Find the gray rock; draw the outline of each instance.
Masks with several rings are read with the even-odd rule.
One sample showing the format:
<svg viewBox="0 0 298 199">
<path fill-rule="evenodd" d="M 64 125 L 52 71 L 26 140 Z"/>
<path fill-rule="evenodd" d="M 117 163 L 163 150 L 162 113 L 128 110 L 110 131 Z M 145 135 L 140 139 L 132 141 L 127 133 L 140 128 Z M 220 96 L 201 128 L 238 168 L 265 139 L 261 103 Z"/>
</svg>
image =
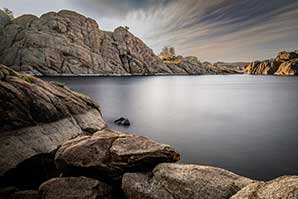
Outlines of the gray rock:
<svg viewBox="0 0 298 199">
<path fill-rule="evenodd" d="M 184 58 L 181 63 L 165 63 L 140 39 L 136 37 L 123 27 L 116 28 L 113 32 L 109 32 L 101 30 L 95 20 L 85 17 L 73 11 L 63 10 L 57 13 L 53 12 L 47 13 L 38 18 L 32 15 L 24 15 L 15 19 L 3 29 L 3 35 L 0 34 L 0 63 L 12 67 L 18 66 L 18 71 L 38 75 L 79 74 L 123 75 L 141 75 L 164 74 L 216 74 L 237 73 L 236 71 L 202 64 L 196 59 L 192 57 Z"/>
<path fill-rule="evenodd" d="M 1 77 L 0 84 L 0 175 L 4 174 L 9 170 L 14 168 L 23 161 L 37 155 L 51 152 L 64 142 L 70 139 L 86 132 L 90 133 L 103 129 L 106 125 L 102 118 L 99 106 L 88 97 L 72 91 L 66 87 L 46 82 L 34 77 L 20 74 L 4 66 L 0 66 Z"/>
<path fill-rule="evenodd" d="M 90 178 L 82 177 L 69 177 L 67 178 L 54 178 L 49 180 L 41 185 L 39 189 L 43 199 L 72 199 L 76 198 L 81 199 L 108 199 L 112 198 L 112 190 L 110 186 L 106 184 L 96 180 Z"/>
<path fill-rule="evenodd" d="M 176 199 L 192 198 L 197 199 L 197 198 L 206 199 L 227 199 L 249 184 L 254 181 L 225 170 L 218 168 L 206 166 L 192 165 L 167 163 L 163 163 L 154 168 L 152 175 L 151 173 L 126 173 L 123 177 L 122 184 L 122 188 L 129 199 L 157 199 L 161 198 Z"/>
<path fill-rule="evenodd" d="M 156 165 L 161 162 L 174 162 L 179 160 L 179 154 L 174 149 L 167 145 L 160 144 L 146 137 L 131 135 L 106 129 L 98 132 L 91 136 L 84 136 L 76 138 L 65 143 L 57 151 L 55 159 L 57 168 L 61 170 L 64 173 L 68 174 L 73 171 L 80 173 L 93 173 L 94 177 L 105 178 L 114 178 L 121 177 L 122 174 L 128 171 L 143 170 L 150 170 Z"/>
<path fill-rule="evenodd" d="M 284 176 L 279 178 L 278 178 L 268 182 L 257 182 L 249 185 L 245 187 L 236 194 L 230 198 L 233 199 L 297 199 L 298 197 L 298 176 Z"/>
<path fill-rule="evenodd" d="M 12 23 L 4 28 L 4 33 L 0 37 L 0 57 L 1 63 L 10 66 L 19 66 L 19 70 L 24 72 L 33 71 L 33 74 L 53 75 L 60 74 L 138 74 L 167 73 L 171 72 L 153 52 L 141 40 L 130 33 L 127 29 L 120 27 L 111 32 L 106 32 L 99 29 L 97 23 L 92 19 L 83 16 L 73 11 L 63 10 L 57 13 L 53 12 L 44 14 L 39 18 L 32 15 L 23 15 L 13 20 Z"/>
</svg>

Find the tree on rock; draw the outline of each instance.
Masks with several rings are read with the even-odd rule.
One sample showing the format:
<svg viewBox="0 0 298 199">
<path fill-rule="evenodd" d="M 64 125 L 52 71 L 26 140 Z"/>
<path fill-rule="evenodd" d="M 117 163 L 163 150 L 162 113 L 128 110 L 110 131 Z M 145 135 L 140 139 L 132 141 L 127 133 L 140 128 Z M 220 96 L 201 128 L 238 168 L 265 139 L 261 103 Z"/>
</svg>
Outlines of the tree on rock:
<svg viewBox="0 0 298 199">
<path fill-rule="evenodd" d="M 8 15 L 11 20 L 14 19 L 14 16 L 12 11 L 7 8 L 3 8 L 3 11 Z"/>
</svg>

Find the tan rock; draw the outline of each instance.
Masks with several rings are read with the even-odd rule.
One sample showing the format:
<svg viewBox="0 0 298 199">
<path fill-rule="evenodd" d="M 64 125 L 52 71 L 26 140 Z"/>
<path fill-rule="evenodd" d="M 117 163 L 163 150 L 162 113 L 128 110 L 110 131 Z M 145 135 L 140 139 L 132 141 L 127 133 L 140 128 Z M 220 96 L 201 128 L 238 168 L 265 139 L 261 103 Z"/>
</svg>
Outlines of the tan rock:
<svg viewBox="0 0 298 199">
<path fill-rule="evenodd" d="M 144 170 L 152 169 L 156 165 L 161 162 L 174 162 L 179 160 L 179 154 L 174 149 L 167 145 L 160 144 L 146 137 L 131 135 L 106 129 L 96 133 L 92 136 L 85 136 L 76 138 L 65 143 L 57 151 L 55 159 L 57 168 L 68 174 L 70 172 L 74 171 L 82 173 L 91 173 L 87 171 L 92 171 L 96 175 L 103 178 L 108 177 L 118 177 L 127 171 Z"/>
<path fill-rule="evenodd" d="M 249 184 L 254 181 L 225 170 L 218 168 L 206 166 L 181 164 L 162 163 L 155 167 L 152 174 L 150 173 L 126 173 L 123 177 L 122 184 L 122 188 L 129 199 L 140 199 L 144 198 L 157 199 L 161 198 L 176 199 L 192 198 L 197 199 L 197 198 L 208 199 L 227 199 Z"/>
<path fill-rule="evenodd" d="M 285 176 L 273 180 L 268 182 L 257 182 L 249 185 L 245 187 L 240 191 L 238 193 L 231 197 L 231 199 L 297 199 L 298 197 L 298 176 Z"/>
</svg>

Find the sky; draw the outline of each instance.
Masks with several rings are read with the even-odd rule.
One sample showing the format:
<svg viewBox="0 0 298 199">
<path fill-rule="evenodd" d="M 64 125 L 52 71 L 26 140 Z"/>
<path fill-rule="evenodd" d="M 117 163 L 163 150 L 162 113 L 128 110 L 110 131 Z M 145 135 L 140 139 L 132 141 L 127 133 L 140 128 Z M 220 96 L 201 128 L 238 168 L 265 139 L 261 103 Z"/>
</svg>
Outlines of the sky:
<svg viewBox="0 0 298 199">
<path fill-rule="evenodd" d="M 286 50 L 289 51 L 298 49 L 298 0 L 0 0 L 0 8 L 6 7 L 13 11 L 16 17 L 25 14 L 33 14 L 38 16 L 50 11 L 58 11 L 64 9 L 70 9 L 92 18 L 98 22 L 100 28 L 104 30 L 112 30 L 119 26 L 129 26 L 131 32 L 142 39 L 157 55 L 164 46 L 171 46 L 176 49 L 176 53 L 185 56 L 197 56 L 200 60 L 213 62 L 220 61 L 228 62 L 262 60 L 277 56 L 277 52 Z"/>
</svg>

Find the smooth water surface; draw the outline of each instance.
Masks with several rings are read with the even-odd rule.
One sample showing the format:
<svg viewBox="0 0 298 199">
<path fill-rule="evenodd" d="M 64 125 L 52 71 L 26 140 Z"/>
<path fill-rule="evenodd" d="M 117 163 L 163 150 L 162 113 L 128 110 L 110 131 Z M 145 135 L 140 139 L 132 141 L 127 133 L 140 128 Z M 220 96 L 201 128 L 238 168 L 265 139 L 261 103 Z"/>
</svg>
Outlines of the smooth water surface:
<svg viewBox="0 0 298 199">
<path fill-rule="evenodd" d="M 278 176 L 288 174 L 298 174 L 298 78 L 293 77 L 254 76 L 237 75 L 235 76 L 178 76 L 136 77 L 60 77 L 43 79 L 63 82 L 72 89 L 89 95 L 101 105 L 105 119 L 110 127 L 127 132 L 150 137 L 160 142 L 172 145 L 181 153 L 182 158 L 181 162 L 188 163 L 195 163 L 220 167 L 230 170 L 238 174 L 257 179 L 271 179 Z M 112 121 L 120 117 L 127 117 L 132 122 L 132 126 L 128 128 L 115 126 Z"/>
</svg>

